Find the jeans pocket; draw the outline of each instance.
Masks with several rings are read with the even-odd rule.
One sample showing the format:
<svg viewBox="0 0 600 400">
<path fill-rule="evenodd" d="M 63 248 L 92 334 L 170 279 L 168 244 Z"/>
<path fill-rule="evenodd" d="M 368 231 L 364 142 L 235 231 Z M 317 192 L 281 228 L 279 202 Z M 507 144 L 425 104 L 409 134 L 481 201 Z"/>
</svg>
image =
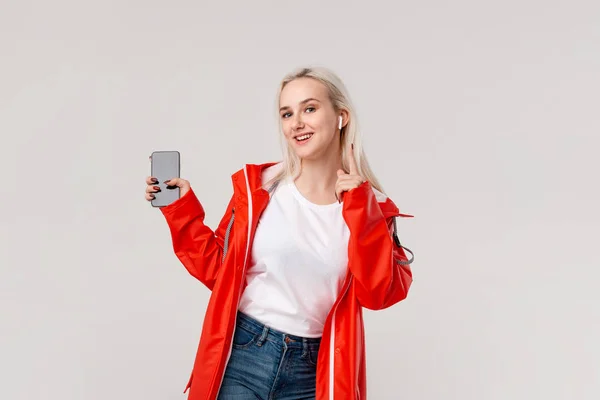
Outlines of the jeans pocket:
<svg viewBox="0 0 600 400">
<path fill-rule="evenodd" d="M 243 349 L 248 347 L 255 343 L 259 335 L 254 333 L 247 329 L 242 325 L 237 325 L 234 335 L 232 343 L 233 348 L 238 349 Z"/>
</svg>

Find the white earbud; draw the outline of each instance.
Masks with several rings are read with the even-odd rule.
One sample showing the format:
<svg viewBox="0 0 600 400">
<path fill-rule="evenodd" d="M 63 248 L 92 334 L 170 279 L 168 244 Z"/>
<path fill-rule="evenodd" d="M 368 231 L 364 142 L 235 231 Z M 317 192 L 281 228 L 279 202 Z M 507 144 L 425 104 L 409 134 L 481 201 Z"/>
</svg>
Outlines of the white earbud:
<svg viewBox="0 0 600 400">
<path fill-rule="evenodd" d="M 341 131 L 342 127 L 342 116 L 340 116 L 339 119 L 339 125 L 338 127 Z"/>
</svg>

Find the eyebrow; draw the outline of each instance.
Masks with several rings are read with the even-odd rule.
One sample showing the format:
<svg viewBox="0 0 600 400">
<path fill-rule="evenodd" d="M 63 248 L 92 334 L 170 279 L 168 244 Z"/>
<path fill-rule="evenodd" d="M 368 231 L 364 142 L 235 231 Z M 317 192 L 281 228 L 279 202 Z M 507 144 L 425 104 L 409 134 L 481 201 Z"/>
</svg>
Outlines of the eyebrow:
<svg viewBox="0 0 600 400">
<path fill-rule="evenodd" d="M 301 104 L 305 104 L 311 101 L 321 102 L 317 99 L 313 98 L 308 98 L 298 103 Z M 290 108 L 289 106 L 285 106 L 280 108 L 280 111 Z"/>
</svg>

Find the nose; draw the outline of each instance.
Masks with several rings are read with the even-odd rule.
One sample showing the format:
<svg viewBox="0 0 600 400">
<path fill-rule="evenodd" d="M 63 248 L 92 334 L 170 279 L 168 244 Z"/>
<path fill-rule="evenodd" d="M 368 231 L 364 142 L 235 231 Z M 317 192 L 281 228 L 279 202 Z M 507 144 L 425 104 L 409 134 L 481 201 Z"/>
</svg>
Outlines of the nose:
<svg viewBox="0 0 600 400">
<path fill-rule="evenodd" d="M 303 128 L 304 126 L 304 124 L 300 115 L 300 113 L 298 113 L 294 115 L 293 119 L 293 123 L 292 125 L 294 130 L 298 130 Z"/>
</svg>

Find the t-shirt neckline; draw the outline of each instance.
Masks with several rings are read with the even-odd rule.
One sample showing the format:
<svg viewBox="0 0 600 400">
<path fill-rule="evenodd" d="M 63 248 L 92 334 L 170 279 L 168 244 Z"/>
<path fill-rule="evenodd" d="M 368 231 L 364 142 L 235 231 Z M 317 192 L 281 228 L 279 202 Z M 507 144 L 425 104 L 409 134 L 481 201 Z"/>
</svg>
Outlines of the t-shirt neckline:
<svg viewBox="0 0 600 400">
<path fill-rule="evenodd" d="M 341 203 L 335 202 L 328 204 L 317 204 L 310 201 L 305 197 L 302 194 L 298 189 L 293 180 L 288 179 L 286 183 L 298 201 L 305 205 L 315 209 L 329 209 L 339 207 L 341 207 Z"/>
</svg>

